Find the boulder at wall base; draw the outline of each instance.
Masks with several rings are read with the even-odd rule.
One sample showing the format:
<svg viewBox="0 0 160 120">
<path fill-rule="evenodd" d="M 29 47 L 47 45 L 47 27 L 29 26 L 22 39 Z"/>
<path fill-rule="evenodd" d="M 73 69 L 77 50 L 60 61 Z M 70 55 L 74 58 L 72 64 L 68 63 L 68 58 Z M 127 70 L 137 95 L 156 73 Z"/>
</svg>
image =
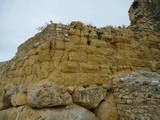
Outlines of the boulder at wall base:
<svg viewBox="0 0 160 120">
<path fill-rule="evenodd" d="M 94 87 L 83 88 L 85 87 L 80 87 L 76 88 L 72 96 L 73 97 L 73 101 L 76 103 L 89 109 L 92 109 L 97 107 L 101 101 L 105 99 L 106 95 L 106 93 L 104 89 L 100 86 L 92 86 Z"/>
<path fill-rule="evenodd" d="M 118 120 L 118 114 L 116 104 L 115 104 L 113 95 L 110 95 L 106 100 L 101 103 L 100 104 L 95 110 L 94 112 L 95 114 L 99 119 L 100 120 Z"/>
<path fill-rule="evenodd" d="M 86 109 L 82 107 L 75 105 L 70 105 L 66 107 L 54 108 L 50 109 L 46 108 L 40 109 L 33 109 L 28 106 L 23 106 L 16 108 L 11 108 L 6 110 L 0 111 L 0 120 L 76 120 L 98 120 L 98 119 L 93 113 Z M 9 115 L 11 116 L 8 116 Z"/>
<path fill-rule="evenodd" d="M 12 106 L 18 107 L 16 106 L 22 106 L 27 104 L 27 94 L 23 92 L 19 92 L 19 93 L 12 95 L 11 100 L 11 102 Z"/>
<path fill-rule="evenodd" d="M 11 100 L 12 95 L 19 91 L 18 89 L 20 89 L 16 86 L 12 87 L 14 86 L 6 88 L 0 88 L 0 110 L 6 109 L 12 107 Z"/>
<path fill-rule="evenodd" d="M 71 103 L 72 103 L 72 98 L 71 96 L 66 89 L 62 86 L 56 85 L 57 84 L 45 83 L 38 83 L 40 84 L 33 85 L 29 87 L 28 88 L 28 92 L 27 96 L 28 98 L 28 102 L 29 106 L 30 106 L 34 108 L 40 108 L 49 107 L 60 106 L 67 105 Z"/>
<path fill-rule="evenodd" d="M 15 108 L 11 108 L 4 110 L 0 111 L 0 120 L 16 120 L 17 114 L 17 109 Z"/>
</svg>

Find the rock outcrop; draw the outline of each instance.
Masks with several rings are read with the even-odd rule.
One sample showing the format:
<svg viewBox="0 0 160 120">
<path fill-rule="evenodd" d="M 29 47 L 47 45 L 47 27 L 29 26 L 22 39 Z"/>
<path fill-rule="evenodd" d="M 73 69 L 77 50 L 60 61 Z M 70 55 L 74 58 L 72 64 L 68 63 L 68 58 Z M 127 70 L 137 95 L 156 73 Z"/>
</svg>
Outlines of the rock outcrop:
<svg viewBox="0 0 160 120">
<path fill-rule="evenodd" d="M 130 6 L 129 15 L 131 21 L 131 25 L 130 28 L 135 31 L 149 31 L 151 32 L 156 31 L 160 31 L 160 0 L 134 0 L 134 1 L 131 7 Z"/>
</svg>

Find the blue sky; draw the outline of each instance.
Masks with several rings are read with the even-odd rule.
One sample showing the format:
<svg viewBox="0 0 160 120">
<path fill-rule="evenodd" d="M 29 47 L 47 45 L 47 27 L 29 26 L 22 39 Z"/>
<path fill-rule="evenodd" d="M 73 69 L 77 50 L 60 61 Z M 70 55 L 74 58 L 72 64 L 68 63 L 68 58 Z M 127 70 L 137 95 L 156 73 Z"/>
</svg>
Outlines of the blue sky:
<svg viewBox="0 0 160 120">
<path fill-rule="evenodd" d="M 98 27 L 103 27 L 107 25 L 111 25 L 116 26 L 124 24 L 125 25 L 129 25 L 128 10 L 133 0 L 29 0 L 0 0 L 0 56 L 0 61 L 5 61 L 11 59 L 15 54 L 19 45 L 38 32 L 36 29 L 38 26 L 42 26 L 49 22 L 51 20 L 54 22 L 68 24 L 72 21 L 81 21 L 86 24 L 91 24 Z"/>
</svg>

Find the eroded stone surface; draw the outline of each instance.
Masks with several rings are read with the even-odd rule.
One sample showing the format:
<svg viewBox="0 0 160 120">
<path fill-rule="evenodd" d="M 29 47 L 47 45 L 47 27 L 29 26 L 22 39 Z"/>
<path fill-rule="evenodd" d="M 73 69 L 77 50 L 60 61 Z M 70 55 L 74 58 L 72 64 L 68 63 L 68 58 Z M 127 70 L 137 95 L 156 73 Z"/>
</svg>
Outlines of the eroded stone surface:
<svg viewBox="0 0 160 120">
<path fill-rule="evenodd" d="M 27 104 L 27 94 L 24 92 L 20 92 L 11 96 L 11 102 L 12 106 L 22 106 Z"/>
<path fill-rule="evenodd" d="M 28 88 L 28 95 L 27 93 L 28 103 L 29 105 L 34 108 L 43 108 L 47 107 L 62 106 L 67 105 L 72 103 L 72 98 L 71 96 L 65 88 L 61 86 L 55 85 L 57 84 L 45 83 L 41 83 L 39 84 L 33 85 Z"/>
<path fill-rule="evenodd" d="M 115 101 L 118 111 L 119 119 L 126 120 L 144 119 L 149 120 L 151 119 L 156 120 L 160 119 L 160 107 L 159 98 L 160 86 L 159 75 L 152 73 L 142 72 L 131 74 L 126 77 L 118 78 L 113 87 L 107 83 L 111 83 L 113 76 L 121 74 L 125 74 L 141 70 L 150 71 L 160 73 L 160 35 L 158 32 L 160 27 L 159 6 L 159 0 L 135 0 L 130 9 L 129 14 L 131 22 L 130 29 L 123 29 L 110 27 L 98 28 L 78 22 L 73 22 L 69 25 L 57 24 L 53 23 L 46 26 L 42 31 L 19 46 L 15 57 L 9 61 L 0 64 L 0 111 L 0 120 L 53 120 L 65 120 L 63 119 L 72 120 L 95 120 L 97 119 L 93 113 L 84 108 L 77 106 L 67 106 L 72 102 L 71 93 L 73 96 L 74 102 L 89 109 L 96 108 L 95 112 L 100 119 L 110 119 L 112 117 L 116 120 L 116 109 L 109 99 L 102 102 L 106 95 L 114 93 Z M 67 90 L 63 87 L 56 85 L 48 84 L 39 84 L 39 82 L 44 80 L 62 85 L 69 86 Z M 20 86 L 26 86 L 28 91 L 21 90 Z M 76 87 L 73 86 L 85 86 L 84 88 Z M 31 107 L 36 108 L 40 109 L 32 109 Z M 92 87 L 86 87 L 92 85 Z"/>
<path fill-rule="evenodd" d="M 16 108 L 12 108 L 1 111 L 0 112 L 0 120 L 76 120 L 98 120 L 96 116 L 93 113 L 86 109 L 82 107 L 75 105 L 71 105 L 71 106 L 59 108 L 49 109 L 33 109 L 27 106 L 23 106 Z"/>
<path fill-rule="evenodd" d="M 135 30 L 136 31 L 160 31 L 160 11 L 159 13 L 160 9 L 160 0 L 134 0 L 134 1 L 131 7 L 130 6 L 129 15 L 131 22 L 131 29 Z"/>
<path fill-rule="evenodd" d="M 94 112 L 95 114 L 99 119 L 100 120 L 118 120 L 118 114 L 117 109 L 114 99 L 115 98 L 111 95 L 109 96 L 105 99 L 106 100 L 101 103 L 100 104 L 95 110 Z"/>
<path fill-rule="evenodd" d="M 132 120 L 141 119 L 145 119 L 152 120 L 150 119 L 156 120 L 160 119 L 159 110 L 160 112 L 160 93 L 157 88 L 159 87 L 160 83 L 160 74 L 159 74 L 152 72 L 140 71 L 128 75 L 119 77 L 114 79 L 113 84 L 114 82 L 114 93 L 115 101 L 117 105 L 118 112 L 120 119 L 128 120 L 129 119 L 134 119 Z"/>
<path fill-rule="evenodd" d="M 101 101 L 105 99 L 106 95 L 106 93 L 104 89 L 100 86 L 97 86 L 93 87 L 87 87 L 89 88 L 80 87 L 76 88 L 72 96 L 73 96 L 73 101 L 78 104 L 90 109 L 95 108 L 98 106 Z"/>
</svg>

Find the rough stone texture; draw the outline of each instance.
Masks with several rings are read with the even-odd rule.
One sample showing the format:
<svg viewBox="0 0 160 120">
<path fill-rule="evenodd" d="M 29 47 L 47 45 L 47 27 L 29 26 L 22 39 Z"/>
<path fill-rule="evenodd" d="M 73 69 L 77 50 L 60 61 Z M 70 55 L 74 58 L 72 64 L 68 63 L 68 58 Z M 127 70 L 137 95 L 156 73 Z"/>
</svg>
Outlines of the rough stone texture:
<svg viewBox="0 0 160 120">
<path fill-rule="evenodd" d="M 44 30 L 33 37 L 18 47 L 18 51 L 15 57 L 11 60 L 6 62 L 1 68 L 0 85 L 7 88 L 12 87 L 19 85 L 27 85 L 46 79 L 55 83 L 65 85 L 71 85 L 73 86 L 98 84 L 102 84 L 111 82 L 113 76 L 119 74 L 130 73 L 138 70 L 142 70 L 160 72 L 160 48 L 160 33 L 134 33 L 128 29 L 104 28 L 100 28 L 98 29 L 91 26 L 83 26 L 83 24 L 78 25 L 74 27 L 75 23 L 70 25 L 56 24 L 51 24 L 47 26 Z M 102 36 L 107 36 L 105 35 L 112 36 L 111 39 L 105 38 Z M 78 28 L 81 26 L 83 28 Z"/>
<path fill-rule="evenodd" d="M 15 96 L 15 94 L 20 92 L 21 91 L 21 87 L 20 86 L 16 86 L 14 87 L 8 87 L 10 88 L 2 87 L 0 89 L 0 111 L 2 109 L 6 109 L 12 107 L 11 99 L 14 94 Z"/>
<path fill-rule="evenodd" d="M 114 82 L 114 94 L 117 106 L 119 117 L 120 120 L 159 120 L 160 118 L 160 93 L 158 90 L 160 83 L 160 74 L 149 72 L 140 71 L 126 76 L 119 77 L 114 79 L 113 84 Z"/>
<path fill-rule="evenodd" d="M 0 62 L 0 67 L 4 64 L 6 63 L 4 62 Z"/>
<path fill-rule="evenodd" d="M 104 100 L 106 96 L 106 93 L 104 89 L 100 86 L 96 86 L 94 87 L 90 87 L 86 88 L 82 87 L 79 87 L 76 89 L 75 90 L 72 96 L 73 96 L 73 101 L 78 104 L 80 104 L 80 105 L 90 109 L 96 108 L 102 100 Z"/>
<path fill-rule="evenodd" d="M 95 113 L 100 119 L 111 119 L 111 117 L 115 120 L 159 120 L 160 106 L 160 84 L 159 75 L 154 73 L 142 72 L 131 74 L 125 77 L 115 79 L 113 87 L 111 83 L 113 79 L 113 76 L 126 74 L 141 70 L 150 71 L 160 73 L 160 23 L 160 7 L 159 9 L 160 0 L 135 0 L 130 8 L 129 13 L 131 24 L 129 28 L 120 29 L 111 27 L 97 28 L 90 25 L 85 25 L 80 22 L 73 22 L 69 25 L 57 24 L 53 23 L 46 26 L 42 31 L 19 46 L 15 57 L 9 61 L 0 64 L 0 120 L 65 120 L 98 120 L 93 113 L 86 109 L 96 108 Z M 67 105 L 72 102 L 72 96 L 76 103 L 83 106 L 83 107 Z M 110 97 L 113 91 L 117 108 Z M 46 80 L 47 84 L 41 83 L 41 82 Z M 35 110 L 31 107 L 40 108 Z M 48 82 L 52 82 L 54 84 L 48 84 Z M 63 84 L 65 87 L 58 86 Z M 118 116 L 116 113 L 118 108 Z M 79 87 L 83 85 L 82 89 Z"/>
<path fill-rule="evenodd" d="M 118 114 L 117 109 L 113 95 L 111 95 L 107 97 L 105 101 L 104 101 L 96 108 L 94 112 L 95 114 L 99 119 L 100 120 L 118 120 Z"/>
<path fill-rule="evenodd" d="M 31 89 L 23 93 L 20 86 L 25 86 L 27 90 L 27 88 L 42 81 L 47 81 L 55 83 L 61 85 L 68 86 L 68 90 L 67 94 L 74 94 L 76 90 L 77 86 L 84 86 L 86 90 L 91 88 L 86 87 L 87 86 L 94 85 L 104 89 L 105 92 L 109 92 L 115 89 L 110 85 L 113 76 L 121 74 L 125 74 L 140 70 L 152 71 L 156 72 L 160 72 L 160 48 L 160 33 L 134 33 L 128 29 L 102 28 L 97 29 L 97 28 L 90 26 L 86 26 L 79 22 L 77 23 L 72 23 L 71 25 L 55 24 L 51 24 L 47 26 L 44 30 L 36 35 L 32 38 L 27 41 L 20 46 L 16 55 L 13 59 L 4 63 L 0 68 L 0 108 L 1 110 L 13 107 L 14 106 L 20 106 L 29 104 L 30 106 L 39 108 L 48 107 L 52 107 L 56 105 L 62 105 L 56 101 L 53 102 L 51 97 L 54 93 L 50 91 L 53 90 L 53 87 L 49 87 L 49 92 L 46 92 L 42 86 L 39 88 L 42 88 L 41 95 L 36 97 L 33 93 L 40 92 L 39 90 L 35 88 L 34 91 L 29 92 Z M 92 90 L 92 94 L 85 91 L 87 93 L 83 99 L 74 100 L 75 102 L 81 105 L 90 109 L 93 108 L 98 107 L 99 103 L 105 98 L 101 97 L 97 98 L 98 99 L 84 98 L 92 95 L 97 96 L 100 94 L 96 94 L 96 90 Z M 25 94 L 27 94 L 28 103 L 26 103 L 26 99 Z M 152 85 L 156 85 L 158 82 L 152 82 Z M 128 99 L 127 103 L 131 103 L 132 101 Z M 62 99 L 65 94 L 61 93 Z M 43 97 L 46 99 L 39 99 L 39 97 Z M 160 98 L 157 94 L 155 98 Z M 157 90 L 159 91 L 159 86 L 157 86 Z M 64 102 L 63 105 L 68 104 Z M 152 96 L 149 93 L 148 96 Z M 32 95 L 32 100 L 30 95 Z"/>
<path fill-rule="evenodd" d="M 129 15 L 131 22 L 131 26 L 130 26 L 132 30 L 139 31 L 160 31 L 160 0 L 134 0 L 134 1 L 131 7 L 130 6 Z"/>
<path fill-rule="evenodd" d="M 11 108 L 1 111 L 0 112 L 0 120 L 16 120 L 17 113 L 17 109 L 15 108 Z M 24 118 L 23 120 L 25 120 Z"/>
<path fill-rule="evenodd" d="M 23 106 L 16 108 L 11 108 L 6 110 L 0 111 L 0 120 L 76 120 L 98 120 L 93 113 L 86 109 L 76 105 L 72 105 L 65 108 L 61 108 L 47 109 L 41 109 L 43 110 L 37 109 L 33 109 L 27 106 Z"/>
<path fill-rule="evenodd" d="M 12 95 L 11 100 L 11 102 L 12 106 L 18 107 L 16 106 L 22 106 L 27 104 L 27 94 L 23 92 L 19 92 L 19 93 Z"/>
<path fill-rule="evenodd" d="M 28 98 L 28 102 L 29 106 L 30 106 L 34 108 L 42 108 L 49 107 L 60 106 L 67 105 L 72 103 L 72 98 L 70 94 L 68 92 L 64 87 L 56 85 L 57 84 L 44 83 L 39 84 L 33 85 L 28 88 L 28 95 L 27 93 Z"/>
</svg>

